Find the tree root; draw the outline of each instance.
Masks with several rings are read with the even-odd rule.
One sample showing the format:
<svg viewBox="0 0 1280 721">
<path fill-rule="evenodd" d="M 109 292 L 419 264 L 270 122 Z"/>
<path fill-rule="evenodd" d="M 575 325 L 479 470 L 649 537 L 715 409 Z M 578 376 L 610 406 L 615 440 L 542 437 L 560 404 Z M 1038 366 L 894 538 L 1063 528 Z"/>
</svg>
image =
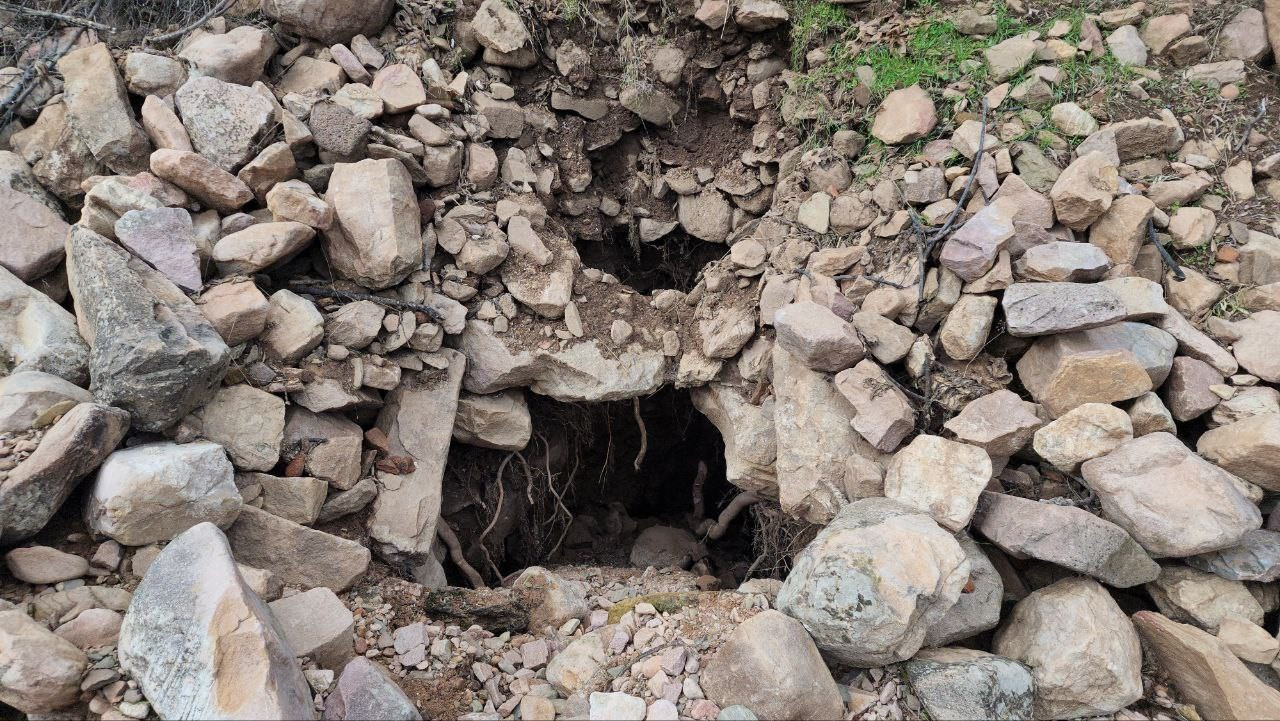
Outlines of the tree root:
<svg viewBox="0 0 1280 721">
<path fill-rule="evenodd" d="M 444 518 L 440 518 L 437 523 L 437 535 L 447 548 L 451 559 L 467 578 L 474 588 L 479 589 L 486 588 L 483 578 L 463 555 L 460 544 L 454 531 Z"/>
</svg>

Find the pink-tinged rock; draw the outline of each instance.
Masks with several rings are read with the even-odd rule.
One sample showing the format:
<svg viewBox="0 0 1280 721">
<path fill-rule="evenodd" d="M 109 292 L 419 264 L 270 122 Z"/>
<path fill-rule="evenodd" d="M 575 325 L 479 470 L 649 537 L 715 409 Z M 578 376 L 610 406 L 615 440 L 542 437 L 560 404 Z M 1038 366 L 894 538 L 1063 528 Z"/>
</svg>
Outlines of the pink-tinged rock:
<svg viewBox="0 0 1280 721">
<path fill-rule="evenodd" d="M 836 387 L 852 406 L 854 413 L 851 423 L 856 431 L 879 451 L 892 452 L 913 429 L 915 419 L 914 410 L 904 393 L 896 387 L 885 371 L 871 359 L 864 359 L 852 368 L 841 371 L 835 378 Z"/>
<path fill-rule="evenodd" d="M 127 212 L 116 221 L 114 229 L 118 241 L 135 255 L 141 258 L 171 280 L 175 285 L 188 292 L 198 291 L 202 285 L 194 227 L 189 213 L 181 208 L 164 207 L 144 210 L 132 210 Z"/>
<path fill-rule="evenodd" d="M 1224 377 L 1211 366 L 1204 362 L 1190 357 L 1181 356 L 1174 358 L 1169 375 L 1162 389 L 1162 396 L 1174 419 L 1180 422 L 1188 421 L 1200 416 L 1216 407 L 1222 399 L 1210 389 L 1211 386 L 1224 383 Z"/>
<path fill-rule="evenodd" d="M 5 218 L 0 224 L 0 264 L 21 280 L 28 283 L 53 271 L 65 257 L 64 243 L 69 226 L 59 214 L 34 198 L 11 187 L 0 186 L 0 217 Z"/>
<path fill-rule="evenodd" d="M 1006 198 L 994 202 L 980 210 L 944 243 L 940 257 L 940 262 L 965 281 L 973 281 L 981 277 L 994 265 L 1000 252 L 1015 232 L 1014 219 L 1020 207 L 1015 198 Z"/>
<path fill-rule="evenodd" d="M 937 114 L 933 101 L 925 90 L 917 84 L 906 88 L 895 90 L 885 97 L 876 113 L 871 130 L 872 135 L 886 144 L 895 145 L 913 142 L 926 136 L 937 125 Z"/>
<path fill-rule="evenodd" d="M 197 306 L 229 346 L 235 346 L 257 337 L 264 330 L 270 306 L 265 296 L 250 279 L 218 284 L 205 291 L 197 302 Z"/>
<path fill-rule="evenodd" d="M 393 64 L 385 67 L 378 72 L 373 79 L 372 88 L 383 101 L 385 113 L 392 114 L 406 112 L 426 103 L 426 92 L 421 79 L 413 69 L 403 64 Z"/>
<path fill-rule="evenodd" d="M 91 608 L 82 612 L 72 620 L 57 627 L 54 633 L 82 649 L 86 649 L 116 645 L 123 617 L 119 612 L 105 608 Z"/>
<path fill-rule="evenodd" d="M 301 223 L 287 221 L 282 222 L 259 223 L 222 238 L 213 249 L 212 258 L 218 265 L 219 270 L 223 275 L 252 274 L 268 268 L 292 257 L 308 245 L 315 236 L 315 229 Z"/>
<path fill-rule="evenodd" d="M 198 153 L 180 150 L 160 149 L 152 153 L 150 160 L 150 170 L 158 177 L 176 185 L 210 207 L 223 213 L 232 213 L 253 199 L 253 193 L 247 185 L 230 173 L 218 167 Z"/>
</svg>

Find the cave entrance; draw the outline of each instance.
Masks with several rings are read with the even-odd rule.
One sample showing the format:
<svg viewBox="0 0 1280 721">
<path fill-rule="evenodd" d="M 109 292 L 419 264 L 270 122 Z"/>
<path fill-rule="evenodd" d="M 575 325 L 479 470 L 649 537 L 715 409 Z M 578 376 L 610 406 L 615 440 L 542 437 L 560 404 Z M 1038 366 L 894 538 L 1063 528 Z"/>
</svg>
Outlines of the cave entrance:
<svg viewBox="0 0 1280 721">
<path fill-rule="evenodd" d="M 631 400 L 586 404 L 563 403 L 528 393 L 534 438 L 518 454 L 455 443 L 450 453 L 442 514 L 456 531 L 468 560 L 491 584 L 531 565 L 564 565 L 633 566 L 632 551 L 637 538 L 648 528 L 659 526 L 678 530 L 661 532 L 661 536 L 695 541 L 702 547 L 681 564 L 698 575 L 718 576 L 723 586 L 743 580 L 752 562 L 754 514 L 740 512 L 718 539 L 707 538 L 706 528 L 741 490 L 725 480 L 724 445 L 716 428 L 694 407 L 687 391 L 668 387 L 650 396 Z M 444 563 L 452 583 L 465 583 L 452 563 Z"/>
</svg>

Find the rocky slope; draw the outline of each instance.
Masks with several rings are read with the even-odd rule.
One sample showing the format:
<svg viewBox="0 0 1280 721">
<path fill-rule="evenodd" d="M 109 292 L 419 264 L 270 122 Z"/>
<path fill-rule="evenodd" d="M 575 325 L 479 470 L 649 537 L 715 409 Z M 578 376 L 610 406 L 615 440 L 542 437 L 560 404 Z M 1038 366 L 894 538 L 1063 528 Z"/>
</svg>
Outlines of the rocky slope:
<svg viewBox="0 0 1280 721">
<path fill-rule="evenodd" d="M 1138 3 L 1092 10 L 1017 1 L 900 8 L 766 0 L 653 3 L 462 3 L 451 9 L 421 0 L 241 0 L 167 49 L 71 24 L 66 46 L 34 44 L 0 72 L 13 118 L 0 137 L 0 538 L 9 574 L 0 585 L 0 702 L 31 718 L 622 719 L 1274 718 L 1280 715 L 1280 531 L 1280 354 L 1280 144 L 1272 110 L 1280 3 Z M 539 413 L 540 404 L 631 405 L 640 438 L 634 473 L 655 475 L 672 428 L 646 430 L 641 399 L 677 392 L 713 424 L 722 442 L 666 514 L 637 514 L 599 495 L 578 451 L 615 430 Z M 757 537 L 746 563 L 726 551 L 742 527 Z M 16 43 L 16 11 L 3 9 L 0 34 Z M 571 551 L 619 561 L 571 565 Z M 722 474 L 734 493 L 703 499 Z M 534 557 L 551 565 L 511 569 L 512 559 Z"/>
</svg>

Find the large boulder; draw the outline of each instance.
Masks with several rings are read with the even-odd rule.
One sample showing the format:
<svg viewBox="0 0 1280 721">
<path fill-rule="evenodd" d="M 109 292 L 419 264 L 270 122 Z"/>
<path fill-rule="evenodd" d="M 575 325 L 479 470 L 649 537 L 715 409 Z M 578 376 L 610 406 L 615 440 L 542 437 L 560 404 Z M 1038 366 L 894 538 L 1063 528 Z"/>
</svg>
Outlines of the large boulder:
<svg viewBox="0 0 1280 721">
<path fill-rule="evenodd" d="M 62 98 L 71 130 L 95 158 L 117 173 L 124 175 L 132 175 L 145 170 L 152 147 L 143 129 L 134 117 L 124 82 L 106 44 L 99 43 L 74 50 L 62 56 L 56 65 L 64 80 Z"/>
<path fill-rule="evenodd" d="M 163 431 L 211 396 L 221 380 L 231 356 L 228 347 L 200 311 L 170 280 L 97 234 L 77 224 L 68 239 L 68 276 L 81 333 L 90 344 L 91 390 L 100 401 L 129 411 L 135 428 L 146 431 Z"/>
<path fill-rule="evenodd" d="M 709 698 L 722 708 L 737 704 L 746 706 L 762 718 L 828 719 L 841 717 L 844 708 L 840 693 L 818 650 L 801 623 L 773 609 L 768 609 L 740 624 L 723 643 L 701 673 L 699 681 Z"/>
<path fill-rule="evenodd" d="M 8 545 L 28 538 L 44 527 L 73 491 L 80 480 L 99 466 L 123 439 L 129 428 L 129 415 L 122 410 L 94 403 L 81 403 L 70 410 L 47 431 L 34 452 L 9 473 L 0 485 L 0 544 Z"/>
<path fill-rule="evenodd" d="M 1225 471 L 1194 454 L 1173 435 L 1157 431 L 1129 441 L 1105 456 L 1085 462 L 1080 470 L 1084 480 L 1097 495 L 1106 516 L 1124 529 L 1153 556 L 1189 556 L 1237 545 L 1245 532 L 1261 527 L 1261 515 L 1257 507 L 1241 494 L 1235 478 Z"/>
<path fill-rule="evenodd" d="M 961 721 L 984 718 L 1019 719 L 1032 718 L 1034 683 L 1030 670 L 1021 663 L 981 651 L 964 648 L 924 649 L 905 665 L 907 677 L 929 718 L 935 721 Z"/>
<path fill-rule="evenodd" d="M 329 262 L 339 274 L 369 288 L 380 289 L 397 284 L 421 265 L 423 258 L 420 217 L 410 176 L 400 161 L 389 158 L 380 160 L 368 159 L 355 163 L 339 163 L 334 167 L 326 195 L 335 212 L 336 223 L 324 233 L 324 248 Z"/>
<path fill-rule="evenodd" d="M 0 701 L 30 716 L 43 716 L 76 702 L 79 696 L 81 676 L 88 666 L 88 659 L 82 651 L 28 616 L 24 609 L 11 609 L 0 612 L 0 691 Z"/>
<path fill-rule="evenodd" d="M 378 418 L 377 426 L 387 437 L 391 455 L 410 457 L 413 461 L 412 470 L 402 474 L 380 471 L 378 477 L 381 489 L 374 504 L 368 527 L 370 538 L 379 543 L 379 551 L 386 557 L 401 560 L 420 560 L 430 553 L 435 540 L 442 498 L 442 485 L 466 360 L 462 353 L 451 349 L 443 352 L 449 367 L 402 383 L 390 393 Z"/>
<path fill-rule="evenodd" d="M 274 718 L 315 719 L 312 697 L 304 676 L 270 611 L 242 578 L 224 535 L 214 524 L 202 523 L 189 529 L 166 546 L 148 568 L 131 601 L 120 632 L 118 648 L 121 666 L 135 681 L 160 718 L 180 719 L 217 718 Z"/>
<path fill-rule="evenodd" d="M 78 386 L 88 384 L 89 349 L 78 333 L 74 316 L 43 293 L 27 285 L 4 267 L 0 266 L 0 306 L 6 310 L 0 317 L 0 372 L 14 374 L 30 371 L 39 371 L 60 377 Z"/>
<path fill-rule="evenodd" d="M 851 666 L 875 666 L 906 660 L 921 648 L 927 628 L 956 603 L 967 581 L 971 567 L 957 541 L 927 515 L 899 502 L 883 498 L 865 498 L 846 505 L 798 556 L 777 597 L 777 608 L 801 621 L 825 654 Z"/>
<path fill-rule="evenodd" d="M 315 39 L 326 45 L 345 43 L 356 35 L 374 36 L 386 25 L 395 7 L 395 0 L 263 0 L 261 7 L 262 12 L 298 34 Z"/>
<path fill-rule="evenodd" d="M 1061 719 L 1110 714 L 1131 704 L 1143 696 L 1141 646 L 1133 625 L 1104 588 L 1095 581 L 1083 578 L 1068 578 L 1032 593 L 1017 604 L 996 636 L 992 648 L 995 653 L 1020 662 L 1030 667 L 1035 680 L 1034 717 L 1038 719 Z"/>
<path fill-rule="evenodd" d="M 86 523 L 92 529 L 127 546 L 140 546 L 171 539 L 194 525 L 207 521 L 224 528 L 235 520 L 241 509 L 242 498 L 234 482 L 234 470 L 221 446 L 215 443 L 200 441 L 181 445 L 166 441 L 132 447 L 112 453 L 100 468 L 85 509 Z"/>
<path fill-rule="evenodd" d="M 1131 536 L 1120 527 L 1079 508 L 1036 501 L 987 491 L 983 493 L 974 517 L 975 528 L 1002 550 L 1016 558 L 1036 558 L 1091 576 L 1111 586 L 1125 588 L 1149 582 L 1160 576 L 1160 568 Z"/>
</svg>

